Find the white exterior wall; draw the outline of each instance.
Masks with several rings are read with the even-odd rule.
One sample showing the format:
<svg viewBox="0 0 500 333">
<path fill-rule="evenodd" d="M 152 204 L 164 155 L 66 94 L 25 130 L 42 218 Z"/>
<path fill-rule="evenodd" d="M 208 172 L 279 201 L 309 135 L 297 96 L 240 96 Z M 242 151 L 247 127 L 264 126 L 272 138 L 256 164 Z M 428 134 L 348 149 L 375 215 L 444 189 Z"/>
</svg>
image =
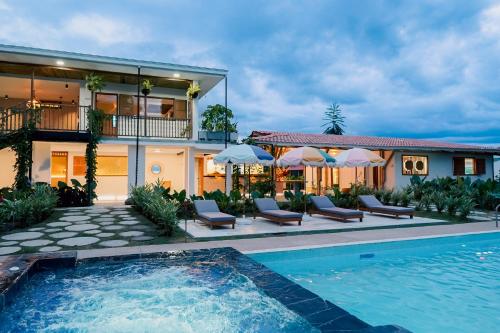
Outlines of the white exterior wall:
<svg viewBox="0 0 500 333">
<path fill-rule="evenodd" d="M 394 155 L 391 161 L 388 165 L 387 174 L 387 178 L 385 184 L 385 188 L 400 188 L 410 184 L 411 175 L 402 175 L 402 155 L 417 155 L 428 156 L 428 169 L 429 173 L 425 180 L 429 180 L 440 177 L 455 177 L 453 174 L 453 157 L 484 158 L 485 160 L 486 173 L 484 175 L 474 176 L 470 176 L 471 180 L 481 179 L 485 180 L 493 177 L 493 158 L 491 155 L 444 152 L 394 152 Z"/>
<path fill-rule="evenodd" d="M 10 149 L 2 149 L 0 152 L 0 163 L 1 167 L 0 178 L 0 188 L 5 187 L 10 187 L 13 185 L 15 178 L 15 171 L 14 166 L 16 159 L 14 151 Z"/>
<path fill-rule="evenodd" d="M 33 153 L 32 178 L 33 182 L 44 182 L 50 184 L 51 182 L 51 177 L 50 173 L 51 169 L 51 144 L 48 142 L 33 142 Z"/>
</svg>

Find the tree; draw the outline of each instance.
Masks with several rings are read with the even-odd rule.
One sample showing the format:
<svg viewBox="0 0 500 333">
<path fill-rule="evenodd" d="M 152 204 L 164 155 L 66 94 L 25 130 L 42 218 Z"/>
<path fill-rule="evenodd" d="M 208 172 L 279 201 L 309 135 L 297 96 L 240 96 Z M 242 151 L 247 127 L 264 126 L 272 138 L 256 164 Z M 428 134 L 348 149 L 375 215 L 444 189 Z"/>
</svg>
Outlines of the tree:
<svg viewBox="0 0 500 333">
<path fill-rule="evenodd" d="M 326 128 L 323 133 L 326 134 L 331 134 L 340 135 L 344 134 L 344 122 L 345 118 L 342 114 L 341 108 L 339 104 L 334 103 L 329 106 L 325 112 L 323 120 L 327 121 L 321 126 Z"/>
<path fill-rule="evenodd" d="M 226 108 L 223 105 L 217 104 L 215 105 L 209 105 L 202 115 L 201 129 L 207 131 L 212 132 L 225 131 Z M 227 111 L 228 133 L 237 132 L 237 123 L 231 123 L 233 118 L 233 114 L 231 110 L 227 107 Z"/>
</svg>

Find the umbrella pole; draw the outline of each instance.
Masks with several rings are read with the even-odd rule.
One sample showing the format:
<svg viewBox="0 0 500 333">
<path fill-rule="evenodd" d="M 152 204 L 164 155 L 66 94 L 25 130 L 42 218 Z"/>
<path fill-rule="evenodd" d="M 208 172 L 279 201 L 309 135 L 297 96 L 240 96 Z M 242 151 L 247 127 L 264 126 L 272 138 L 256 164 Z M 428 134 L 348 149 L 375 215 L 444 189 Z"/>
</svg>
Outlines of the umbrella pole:
<svg viewBox="0 0 500 333">
<path fill-rule="evenodd" d="M 304 164 L 304 170 L 303 174 L 304 182 L 304 214 L 307 214 L 307 206 L 306 193 L 307 195 L 306 186 L 306 167 Z"/>
<path fill-rule="evenodd" d="M 246 190 L 245 186 L 246 168 L 246 164 L 243 164 L 244 177 L 243 188 L 243 219 L 247 218 L 246 217 Z"/>
</svg>

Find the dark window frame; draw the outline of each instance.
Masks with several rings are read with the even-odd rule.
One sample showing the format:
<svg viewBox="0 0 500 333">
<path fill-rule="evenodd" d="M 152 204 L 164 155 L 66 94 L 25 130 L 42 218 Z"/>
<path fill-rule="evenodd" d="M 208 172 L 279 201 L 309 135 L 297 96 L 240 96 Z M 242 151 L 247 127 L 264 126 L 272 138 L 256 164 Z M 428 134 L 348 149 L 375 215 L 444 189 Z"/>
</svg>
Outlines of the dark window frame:
<svg viewBox="0 0 500 333">
<path fill-rule="evenodd" d="M 481 176 L 486 174 L 486 158 L 482 157 L 459 156 L 458 156 L 453 156 L 452 159 L 452 172 L 454 176 L 464 177 L 471 176 Z M 464 164 L 464 170 L 463 174 L 455 174 L 454 169 L 455 171 L 455 163 L 456 159 L 462 159 Z M 473 161 L 474 173 L 470 174 L 465 173 L 465 160 L 468 159 L 472 159 Z M 484 162 L 484 172 L 482 173 L 478 173 L 477 161 L 479 160 L 483 160 Z"/>
<path fill-rule="evenodd" d="M 430 171 L 429 158 L 429 156 L 427 155 L 415 154 L 402 154 L 401 157 L 401 174 L 404 176 L 415 176 L 413 175 L 422 176 L 428 176 Z M 421 157 L 425 158 L 427 167 L 427 171 L 424 175 L 424 173 L 417 174 L 412 172 L 411 174 L 404 173 L 404 158 L 406 157 Z"/>
</svg>

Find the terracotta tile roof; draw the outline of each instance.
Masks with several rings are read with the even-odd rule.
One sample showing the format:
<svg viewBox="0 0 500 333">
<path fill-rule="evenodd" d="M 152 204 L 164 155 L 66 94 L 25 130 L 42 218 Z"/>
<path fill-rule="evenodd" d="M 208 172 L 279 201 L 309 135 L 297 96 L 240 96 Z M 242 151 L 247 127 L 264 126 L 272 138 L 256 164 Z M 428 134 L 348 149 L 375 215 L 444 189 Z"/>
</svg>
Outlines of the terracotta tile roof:
<svg viewBox="0 0 500 333">
<path fill-rule="evenodd" d="M 257 142 L 262 144 L 295 145 L 307 145 L 323 147 L 337 147 L 341 148 L 360 147 L 374 149 L 430 150 L 437 151 L 441 150 L 448 151 L 482 152 L 485 153 L 500 154 L 500 148 L 472 145 L 454 143 L 442 141 L 436 141 L 417 139 L 396 138 L 388 137 L 360 136 L 340 135 L 315 134 L 288 132 L 262 131 L 253 131 L 251 135 Z"/>
</svg>

